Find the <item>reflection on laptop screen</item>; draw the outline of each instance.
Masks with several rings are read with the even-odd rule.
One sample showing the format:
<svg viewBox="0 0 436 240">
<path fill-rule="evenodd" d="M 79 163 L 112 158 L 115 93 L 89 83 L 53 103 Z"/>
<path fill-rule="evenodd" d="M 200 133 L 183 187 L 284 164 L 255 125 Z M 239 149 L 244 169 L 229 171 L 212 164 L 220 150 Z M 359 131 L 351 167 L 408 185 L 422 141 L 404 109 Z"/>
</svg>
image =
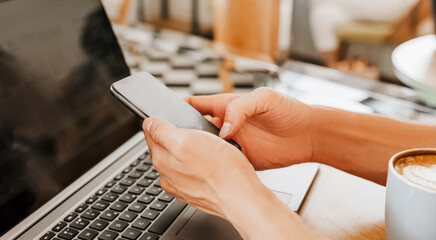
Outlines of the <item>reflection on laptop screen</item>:
<svg viewBox="0 0 436 240">
<path fill-rule="evenodd" d="M 0 236 L 45 203 L 124 142 L 140 129 L 136 118 L 115 101 L 108 92 L 111 83 L 130 74 L 100 1 L 96 0 L 15 0 L 11 1 L 0 1 L 0 195 Z"/>
</svg>

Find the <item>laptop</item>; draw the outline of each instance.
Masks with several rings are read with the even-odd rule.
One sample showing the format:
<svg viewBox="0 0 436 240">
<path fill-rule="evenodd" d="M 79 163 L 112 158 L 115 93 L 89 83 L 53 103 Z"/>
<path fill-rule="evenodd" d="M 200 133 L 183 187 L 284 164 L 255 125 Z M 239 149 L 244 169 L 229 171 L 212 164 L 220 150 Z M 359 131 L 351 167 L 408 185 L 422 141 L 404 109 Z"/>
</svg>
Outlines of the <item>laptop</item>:
<svg viewBox="0 0 436 240">
<path fill-rule="evenodd" d="M 110 95 L 108 90 L 111 83 L 131 75 L 100 1 L 94 0 L 4 0 L 0 2 L 0 220 L 0 239 L 102 239 L 150 240 L 157 239 L 240 239 L 239 235 L 230 223 L 218 217 L 209 215 L 179 201 L 161 189 L 159 183 L 159 174 L 154 170 L 141 129 L 141 122 Z M 318 164 L 302 164 L 285 168 L 258 172 L 259 177 L 291 210 L 298 211 L 318 169 Z"/>
</svg>

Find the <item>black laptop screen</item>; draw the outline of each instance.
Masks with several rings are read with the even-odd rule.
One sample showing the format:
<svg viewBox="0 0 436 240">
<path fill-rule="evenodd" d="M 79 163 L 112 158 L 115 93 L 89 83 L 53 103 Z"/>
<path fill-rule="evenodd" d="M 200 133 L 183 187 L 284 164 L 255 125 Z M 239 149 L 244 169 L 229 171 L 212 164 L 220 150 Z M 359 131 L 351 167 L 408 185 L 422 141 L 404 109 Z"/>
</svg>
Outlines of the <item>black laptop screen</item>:
<svg viewBox="0 0 436 240">
<path fill-rule="evenodd" d="M 119 146 L 134 134 L 140 130 L 138 122 L 133 115 L 116 102 L 108 92 L 111 83 L 130 74 L 100 1 L 96 0 L 22 0 L 0 1 L 0 222 L 0 236 L 49 200 Z"/>
</svg>

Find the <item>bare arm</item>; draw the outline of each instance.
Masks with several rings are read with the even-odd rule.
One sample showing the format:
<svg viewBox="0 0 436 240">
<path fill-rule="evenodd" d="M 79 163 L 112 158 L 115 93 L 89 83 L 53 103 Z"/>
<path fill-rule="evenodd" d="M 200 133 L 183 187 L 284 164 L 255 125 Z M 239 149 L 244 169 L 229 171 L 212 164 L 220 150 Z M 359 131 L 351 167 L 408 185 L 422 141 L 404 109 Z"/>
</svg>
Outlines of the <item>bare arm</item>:
<svg viewBox="0 0 436 240">
<path fill-rule="evenodd" d="M 147 118 L 144 122 L 143 128 L 154 166 L 160 174 L 160 184 L 164 190 L 173 194 L 179 200 L 190 204 L 208 213 L 219 216 L 230 221 L 244 238 L 252 240 L 261 239 L 296 239 L 315 240 L 324 239 L 317 232 L 306 224 L 297 214 L 293 212 L 285 205 L 267 188 L 258 179 L 253 167 L 239 150 L 222 140 L 211 134 L 195 130 L 180 129 L 161 119 Z"/>
<path fill-rule="evenodd" d="M 282 95 L 270 89 L 260 88 L 251 93 L 244 95 L 222 95 L 195 97 L 188 98 L 188 102 L 204 114 L 212 115 L 215 124 L 221 128 L 221 137 L 227 139 L 234 138 L 241 146 L 245 154 L 256 170 L 260 170 L 287 166 L 297 163 L 312 161 L 323 163 L 381 184 L 385 184 L 387 175 L 387 165 L 391 156 L 400 151 L 413 148 L 436 147 L 436 126 L 397 121 L 383 116 L 354 113 L 337 109 L 317 106 L 308 106 L 288 96 Z"/>
<path fill-rule="evenodd" d="M 436 147 L 436 126 L 398 121 L 378 115 L 372 115 L 353 113 L 336 109 L 320 107 L 313 107 L 314 120 L 313 156 L 312 160 L 326 164 L 340 169 L 355 175 L 365 178 L 383 185 L 386 183 L 388 162 L 391 156 L 400 151 L 413 148 Z"/>
<path fill-rule="evenodd" d="M 185 100 L 202 113 L 213 117 L 212 122 L 221 128 L 220 136 L 226 139 L 235 139 L 241 146 L 244 154 L 217 137 L 204 132 L 176 128 L 167 122 L 159 119 L 148 119 L 144 121 L 144 131 L 153 159 L 153 164 L 161 175 L 161 185 L 168 192 L 172 193 L 180 200 L 188 203 L 204 211 L 224 218 L 230 221 L 245 239 L 323 239 L 318 233 L 312 229 L 295 213 L 290 210 L 269 190 L 258 179 L 254 170 L 274 168 L 310 161 L 321 162 L 382 184 L 385 183 L 388 160 L 393 154 L 402 150 L 417 147 L 436 147 L 436 127 L 396 121 L 382 116 L 358 114 L 335 109 L 309 106 L 287 96 L 279 94 L 270 89 L 260 88 L 249 94 L 241 95 L 230 94 L 210 96 L 192 97 Z"/>
</svg>

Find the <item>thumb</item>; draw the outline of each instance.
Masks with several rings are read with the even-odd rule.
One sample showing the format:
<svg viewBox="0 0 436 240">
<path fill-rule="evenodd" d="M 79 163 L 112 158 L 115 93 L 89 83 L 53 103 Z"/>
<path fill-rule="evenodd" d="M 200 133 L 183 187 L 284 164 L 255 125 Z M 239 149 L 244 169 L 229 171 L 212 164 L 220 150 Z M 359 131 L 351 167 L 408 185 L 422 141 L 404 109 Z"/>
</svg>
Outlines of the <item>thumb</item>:
<svg viewBox="0 0 436 240">
<path fill-rule="evenodd" d="M 175 142 L 174 136 L 176 131 L 177 131 L 176 127 L 167 121 L 162 119 L 156 118 L 146 118 L 143 123 L 142 127 L 143 127 L 144 134 L 153 139 L 153 141 L 160 145 L 164 147 L 169 146 Z"/>
<path fill-rule="evenodd" d="M 267 88 L 259 88 L 248 94 L 244 95 L 229 103 L 226 108 L 225 116 L 221 130 L 219 136 L 225 139 L 230 139 L 236 135 L 250 117 L 260 114 L 265 113 L 268 109 L 271 101 L 274 101 L 273 97 L 277 94 L 271 89 Z"/>
</svg>

